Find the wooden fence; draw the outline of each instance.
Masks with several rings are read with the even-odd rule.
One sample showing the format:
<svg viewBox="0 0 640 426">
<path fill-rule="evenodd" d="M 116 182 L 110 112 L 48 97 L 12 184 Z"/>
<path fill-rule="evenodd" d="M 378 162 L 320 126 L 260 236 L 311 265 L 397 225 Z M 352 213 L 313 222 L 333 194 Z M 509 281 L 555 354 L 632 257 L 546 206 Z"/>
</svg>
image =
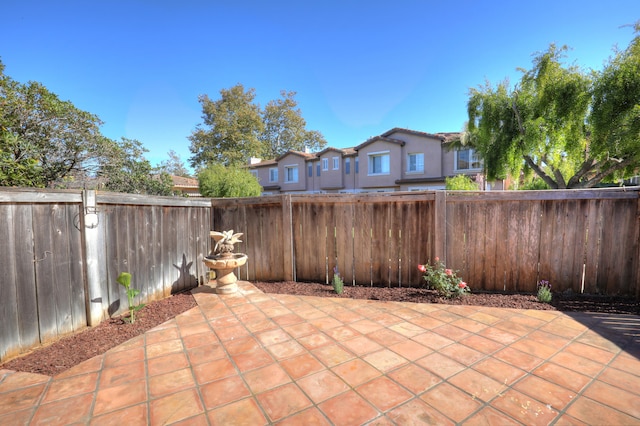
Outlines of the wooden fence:
<svg viewBox="0 0 640 426">
<path fill-rule="evenodd" d="M 15 190 L 2 188 L 0 196 L 0 361 L 63 335 L 100 322 L 113 315 L 125 312 L 128 308 L 126 293 L 116 280 L 120 272 L 126 271 L 132 274 L 132 287 L 142 290 L 135 303 L 146 303 L 195 286 L 205 278 L 206 272 L 202 259 L 209 251 L 209 240 L 211 201 L 166 197 L 154 197 L 84 191 L 67 191 Z"/>
<path fill-rule="evenodd" d="M 245 233 L 244 243 L 238 248 L 249 255 L 249 260 L 240 272 L 241 279 L 270 281 L 287 280 L 329 282 L 336 266 L 347 284 L 394 286 L 416 286 L 421 284 L 421 276 L 416 266 L 438 257 L 462 276 L 474 290 L 535 292 L 538 280 L 547 279 L 556 291 L 640 297 L 640 188 L 551 191 L 477 192 L 440 191 L 409 193 L 285 195 L 243 199 L 214 200 L 212 215 L 213 227 L 217 230 L 233 229 Z"/>
</svg>

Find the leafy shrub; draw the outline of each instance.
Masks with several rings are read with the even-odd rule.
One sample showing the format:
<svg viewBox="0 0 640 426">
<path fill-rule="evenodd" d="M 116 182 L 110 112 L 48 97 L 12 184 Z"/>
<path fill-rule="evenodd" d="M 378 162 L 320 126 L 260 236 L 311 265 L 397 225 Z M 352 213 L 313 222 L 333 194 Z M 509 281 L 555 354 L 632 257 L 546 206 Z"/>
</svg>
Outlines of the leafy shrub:
<svg viewBox="0 0 640 426">
<path fill-rule="evenodd" d="M 338 294 L 342 294 L 343 292 L 343 288 L 344 284 L 342 279 L 339 274 L 338 268 L 336 265 L 334 268 L 334 274 L 332 282 L 332 287 L 333 285 L 334 291 Z"/>
<path fill-rule="evenodd" d="M 477 184 L 471 180 L 471 178 L 463 174 L 459 174 L 454 177 L 449 177 L 445 179 L 445 186 L 446 190 L 472 190 L 476 191 L 479 189 Z"/>
<path fill-rule="evenodd" d="M 462 296 L 470 291 L 469 287 L 466 282 L 456 275 L 456 272 L 446 267 L 444 263 L 440 261 L 437 256 L 433 266 L 428 263 L 426 264 L 419 264 L 418 268 L 424 275 L 423 277 L 429 288 L 433 288 L 442 296 L 450 298 Z"/>
<path fill-rule="evenodd" d="M 537 297 L 538 301 L 544 303 L 550 303 L 552 299 L 551 285 L 550 285 L 549 281 L 545 280 L 541 280 L 538 284 L 538 288 Z"/>
</svg>

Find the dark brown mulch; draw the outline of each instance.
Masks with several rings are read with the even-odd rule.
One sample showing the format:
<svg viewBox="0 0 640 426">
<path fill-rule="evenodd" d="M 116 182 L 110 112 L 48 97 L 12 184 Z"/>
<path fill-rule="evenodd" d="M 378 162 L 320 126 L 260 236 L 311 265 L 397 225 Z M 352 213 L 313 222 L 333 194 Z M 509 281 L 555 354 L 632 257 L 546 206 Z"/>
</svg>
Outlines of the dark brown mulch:
<svg viewBox="0 0 640 426">
<path fill-rule="evenodd" d="M 551 304 L 539 303 L 534 295 L 522 294 L 472 293 L 462 298 L 446 299 L 439 296 L 432 290 L 417 288 L 398 288 L 355 286 L 345 286 L 343 295 L 337 295 L 331 286 L 326 284 L 291 282 L 257 282 L 252 283 L 265 293 L 290 294 L 311 296 L 352 298 L 372 300 L 477 305 L 506 308 L 635 314 L 640 314 L 640 302 L 626 298 L 572 295 L 555 295 Z M 196 306 L 196 302 L 190 293 L 181 293 L 147 305 L 138 313 L 134 324 L 127 323 L 121 318 L 110 319 L 93 328 L 85 330 L 59 340 L 54 343 L 7 362 L 0 367 L 5 369 L 49 375 L 56 375 L 86 360 L 102 353 Z"/>
</svg>

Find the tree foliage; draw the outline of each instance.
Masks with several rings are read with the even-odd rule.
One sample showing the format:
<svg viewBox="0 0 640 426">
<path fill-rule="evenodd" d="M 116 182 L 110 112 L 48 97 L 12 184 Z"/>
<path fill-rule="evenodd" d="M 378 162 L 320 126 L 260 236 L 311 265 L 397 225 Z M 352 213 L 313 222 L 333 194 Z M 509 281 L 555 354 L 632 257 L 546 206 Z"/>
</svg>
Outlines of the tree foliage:
<svg viewBox="0 0 640 426">
<path fill-rule="evenodd" d="M 165 172 L 170 175 L 185 177 L 190 178 L 191 176 L 180 156 L 173 150 L 168 151 L 168 160 L 163 160 L 158 167 L 159 171 Z"/>
<path fill-rule="evenodd" d="M 204 197 L 227 197 L 231 198 L 242 197 L 253 197 L 261 195 L 262 188 L 257 179 L 250 173 L 248 169 L 236 166 L 225 166 L 221 164 L 212 164 L 198 172 L 199 190 Z"/>
<path fill-rule="evenodd" d="M 320 132 L 306 130 L 306 123 L 295 99 L 295 92 L 281 91 L 282 99 L 269 101 L 262 112 L 264 128 L 261 138 L 263 145 L 263 157 L 268 158 L 276 158 L 291 150 L 303 151 L 307 148 L 318 151 L 326 145 L 326 141 Z"/>
<path fill-rule="evenodd" d="M 197 126 L 189 138 L 191 142 L 190 150 L 193 155 L 189 160 L 194 169 L 216 163 L 232 166 L 246 164 L 251 157 L 275 158 L 290 150 L 319 149 L 326 145 L 326 141 L 320 132 L 306 130 L 306 123 L 295 99 L 295 92 L 281 91 L 282 99 L 269 101 L 263 111 L 255 102 L 255 89 L 245 90 L 243 85 L 239 84 L 229 89 L 220 90 L 220 99 L 213 101 L 206 94 L 199 98 L 203 111 L 203 123 Z"/>
<path fill-rule="evenodd" d="M 111 141 L 111 157 L 102 164 L 99 173 L 105 180 L 104 188 L 109 191 L 152 195 L 172 195 L 172 181 L 168 173 L 154 171 L 149 161 L 144 158 L 145 149 L 139 141 L 124 138 L 119 142 Z"/>
<path fill-rule="evenodd" d="M 630 172 L 640 166 L 640 78 L 638 36 L 626 50 L 615 55 L 600 73 L 586 73 L 576 67 L 562 64 L 566 47 L 558 48 L 553 45 L 545 52 L 534 57 L 532 70 L 524 71 L 521 80 L 512 88 L 507 80 L 494 87 L 489 84 L 471 90 L 468 105 L 468 139 L 482 156 L 490 180 L 503 178 L 508 174 L 535 173 L 552 189 L 593 187 L 604 179 L 614 177 L 616 173 Z"/>
<path fill-rule="evenodd" d="M 470 177 L 462 174 L 460 174 L 453 177 L 447 177 L 445 180 L 445 190 L 479 190 L 478 185 L 472 181 Z"/>
<path fill-rule="evenodd" d="M 102 153 L 105 140 L 98 129 L 102 122 L 95 115 L 78 109 L 70 102 L 61 100 L 40 83 L 34 82 L 23 84 L 15 81 L 4 74 L 4 67 L 0 62 L 0 140 L 2 144 L 2 150 L 0 154 L 2 184 L 12 186 L 50 186 L 55 182 L 75 173 L 85 172 L 95 165 L 97 157 Z M 9 172 L 12 165 L 16 167 Z"/>
</svg>

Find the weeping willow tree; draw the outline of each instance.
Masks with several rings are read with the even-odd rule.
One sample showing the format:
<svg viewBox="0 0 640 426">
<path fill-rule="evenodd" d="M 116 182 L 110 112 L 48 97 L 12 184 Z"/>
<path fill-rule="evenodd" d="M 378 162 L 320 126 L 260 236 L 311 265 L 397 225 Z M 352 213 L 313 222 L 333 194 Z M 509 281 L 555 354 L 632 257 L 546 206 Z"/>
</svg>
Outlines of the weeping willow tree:
<svg viewBox="0 0 640 426">
<path fill-rule="evenodd" d="M 467 133 L 463 140 L 473 146 L 482 156 L 489 180 L 500 179 L 507 175 L 536 174 L 552 189 L 592 187 L 606 179 L 610 180 L 637 172 L 640 165 L 640 38 L 636 36 L 625 51 L 616 52 L 601 72 L 586 73 L 576 66 L 566 66 L 563 62 L 567 48 L 551 45 L 547 51 L 535 56 L 531 70 L 522 70 L 521 80 L 513 88 L 507 79 L 494 87 L 489 83 L 469 91 Z M 640 28 L 636 24 L 636 34 Z"/>
</svg>

